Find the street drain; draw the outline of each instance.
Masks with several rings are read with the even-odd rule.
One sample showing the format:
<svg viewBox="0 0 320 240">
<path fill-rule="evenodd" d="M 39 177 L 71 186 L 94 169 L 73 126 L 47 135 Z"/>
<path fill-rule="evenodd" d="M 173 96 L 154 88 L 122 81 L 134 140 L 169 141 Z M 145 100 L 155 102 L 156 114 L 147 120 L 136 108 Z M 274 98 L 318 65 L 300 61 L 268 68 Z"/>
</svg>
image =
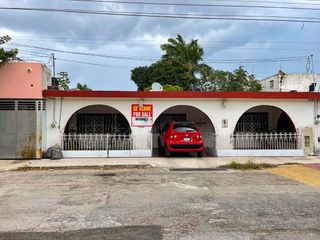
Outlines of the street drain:
<svg viewBox="0 0 320 240">
<path fill-rule="evenodd" d="M 169 169 L 169 171 L 228 171 L 228 169 L 222 168 L 173 168 Z"/>
</svg>

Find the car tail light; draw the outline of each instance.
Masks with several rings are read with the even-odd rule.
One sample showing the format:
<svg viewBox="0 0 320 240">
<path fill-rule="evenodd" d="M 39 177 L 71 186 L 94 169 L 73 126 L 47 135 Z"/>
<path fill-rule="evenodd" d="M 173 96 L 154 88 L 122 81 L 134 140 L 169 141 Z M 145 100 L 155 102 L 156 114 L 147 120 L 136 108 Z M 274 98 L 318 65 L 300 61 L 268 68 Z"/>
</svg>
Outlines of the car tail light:
<svg viewBox="0 0 320 240">
<path fill-rule="evenodd" d="M 177 135 L 175 133 L 174 135 L 170 135 L 169 138 L 172 139 L 178 138 L 177 137 Z"/>
</svg>

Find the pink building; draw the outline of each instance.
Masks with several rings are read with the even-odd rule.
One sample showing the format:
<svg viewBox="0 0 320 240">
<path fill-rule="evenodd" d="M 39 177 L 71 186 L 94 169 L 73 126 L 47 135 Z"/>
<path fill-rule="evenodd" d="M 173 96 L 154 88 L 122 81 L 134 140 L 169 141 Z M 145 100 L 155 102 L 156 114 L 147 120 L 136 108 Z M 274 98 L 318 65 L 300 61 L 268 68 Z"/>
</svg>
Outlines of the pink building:
<svg viewBox="0 0 320 240">
<path fill-rule="evenodd" d="M 0 159 L 28 159 L 41 158 L 42 154 L 42 142 L 44 138 L 42 134 L 42 130 L 45 119 L 45 103 L 42 94 L 42 90 L 46 89 L 51 83 L 51 71 L 45 65 L 38 63 L 12 62 L 0 66 L 0 150 Z"/>
<path fill-rule="evenodd" d="M 42 90 L 47 88 L 48 85 L 51 85 L 51 71 L 44 65 L 40 63 L 15 62 L 13 63 L 7 63 L 1 66 L 0 67 L 0 81 L 1 85 L 0 92 L 0 98 L 7 99 L 42 99 Z"/>
</svg>

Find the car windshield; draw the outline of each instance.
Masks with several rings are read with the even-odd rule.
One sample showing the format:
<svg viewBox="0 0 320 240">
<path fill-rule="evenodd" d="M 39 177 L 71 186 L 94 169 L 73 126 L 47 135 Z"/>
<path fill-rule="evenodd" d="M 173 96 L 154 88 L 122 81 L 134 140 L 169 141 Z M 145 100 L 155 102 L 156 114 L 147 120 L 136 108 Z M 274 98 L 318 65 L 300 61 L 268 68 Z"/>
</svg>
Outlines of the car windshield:
<svg viewBox="0 0 320 240">
<path fill-rule="evenodd" d="M 173 127 L 173 130 L 176 132 L 196 132 L 198 131 L 196 126 L 192 123 L 175 123 Z"/>
</svg>

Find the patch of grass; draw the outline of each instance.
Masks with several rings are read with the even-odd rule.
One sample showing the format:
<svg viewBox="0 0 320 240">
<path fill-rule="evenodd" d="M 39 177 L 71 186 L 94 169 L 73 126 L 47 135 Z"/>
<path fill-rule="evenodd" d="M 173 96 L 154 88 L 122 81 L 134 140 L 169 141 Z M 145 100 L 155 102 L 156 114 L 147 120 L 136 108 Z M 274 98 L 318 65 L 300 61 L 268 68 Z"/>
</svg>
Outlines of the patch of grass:
<svg viewBox="0 0 320 240">
<path fill-rule="evenodd" d="M 233 161 L 228 164 L 220 166 L 219 168 L 223 168 L 239 170 L 259 170 L 263 169 L 276 167 L 277 165 L 265 163 L 254 163 L 254 162 L 250 160 L 245 163 L 239 163 L 235 161 Z"/>
<path fill-rule="evenodd" d="M 44 167 L 33 167 L 25 165 L 26 166 L 22 166 L 12 170 L 15 171 L 22 171 L 20 172 L 33 171 L 48 170 L 53 170 L 52 168 Z"/>
</svg>

